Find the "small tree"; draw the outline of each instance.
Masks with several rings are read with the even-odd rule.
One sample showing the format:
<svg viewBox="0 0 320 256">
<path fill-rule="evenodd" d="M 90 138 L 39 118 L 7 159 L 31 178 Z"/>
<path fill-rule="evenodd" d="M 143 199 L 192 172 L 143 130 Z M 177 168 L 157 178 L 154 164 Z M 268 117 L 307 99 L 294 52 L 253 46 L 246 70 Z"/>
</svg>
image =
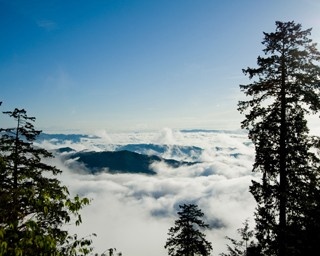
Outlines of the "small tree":
<svg viewBox="0 0 320 256">
<path fill-rule="evenodd" d="M 43 158 L 53 157 L 49 152 L 41 148 L 35 147 L 33 143 L 40 131 L 35 130 L 33 124 L 35 117 L 28 117 L 24 109 L 16 109 L 11 112 L 4 112 L 16 121 L 17 124 L 15 128 L 0 129 L 0 255 L 30 256 L 37 255 L 87 255 L 91 250 L 90 245 L 92 240 L 86 239 L 78 239 L 76 235 L 70 235 L 67 230 L 63 229 L 63 226 L 71 221 L 75 221 L 76 226 L 81 223 L 81 216 L 78 211 L 85 205 L 89 203 L 88 199 L 77 196 L 73 199 L 70 199 L 68 189 L 64 186 L 62 186 L 60 181 L 54 177 L 62 172 L 60 170 L 43 162 Z"/>
<path fill-rule="evenodd" d="M 232 245 L 227 245 L 228 251 L 228 253 L 222 253 L 219 255 L 224 256 L 254 256 L 259 255 L 257 251 L 258 251 L 258 247 L 253 240 L 254 235 L 254 231 L 249 229 L 249 227 L 248 220 L 245 220 L 243 228 L 242 228 L 237 229 L 237 231 L 240 236 L 241 240 L 238 241 L 238 240 L 231 238 L 227 236 L 226 238 L 230 241 Z M 252 252 L 255 251 L 254 253 Z"/>
<path fill-rule="evenodd" d="M 175 222 L 175 226 L 170 228 L 168 233 L 169 237 L 166 242 L 165 247 L 168 251 L 169 255 L 174 256 L 189 256 L 200 255 L 205 256 L 210 255 L 212 248 L 212 244 L 205 239 L 205 234 L 202 233 L 201 230 L 209 228 L 209 225 L 204 223 L 202 219 L 204 215 L 197 205 L 193 204 L 185 204 L 178 207 L 182 210 L 178 212 L 179 218 Z"/>
</svg>

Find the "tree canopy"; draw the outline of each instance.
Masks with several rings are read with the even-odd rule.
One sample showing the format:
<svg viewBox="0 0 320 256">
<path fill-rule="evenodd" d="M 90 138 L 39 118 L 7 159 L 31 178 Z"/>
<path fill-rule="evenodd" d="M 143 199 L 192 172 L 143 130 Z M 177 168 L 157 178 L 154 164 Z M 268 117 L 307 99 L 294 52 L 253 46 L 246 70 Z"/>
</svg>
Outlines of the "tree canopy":
<svg viewBox="0 0 320 256">
<path fill-rule="evenodd" d="M 62 172 L 55 167 L 47 164 L 42 160 L 52 157 L 51 153 L 41 148 L 34 146 L 34 142 L 40 131 L 35 130 L 33 124 L 35 117 L 29 117 L 24 109 L 16 109 L 13 111 L 3 112 L 15 120 L 17 126 L 13 128 L 0 128 L 0 255 L 22 255 L 26 256 L 31 255 L 87 255 L 91 250 L 90 245 L 92 240 L 86 239 L 78 239 L 76 235 L 70 235 L 67 230 L 65 225 L 74 222 L 78 226 L 81 222 L 81 217 L 79 210 L 85 205 L 89 204 L 89 199 L 77 196 L 74 198 L 70 198 L 68 189 L 55 177 Z"/>
<path fill-rule="evenodd" d="M 200 255 L 205 256 L 210 255 L 212 248 L 211 243 L 206 240 L 205 235 L 202 230 L 209 228 L 209 225 L 205 223 L 202 219 L 204 215 L 197 205 L 193 204 L 185 204 L 179 206 L 181 210 L 178 212 L 179 218 L 175 221 L 175 225 L 169 229 L 169 237 L 165 245 L 165 248 L 168 248 L 169 255 L 174 256 L 189 256 Z"/>
</svg>

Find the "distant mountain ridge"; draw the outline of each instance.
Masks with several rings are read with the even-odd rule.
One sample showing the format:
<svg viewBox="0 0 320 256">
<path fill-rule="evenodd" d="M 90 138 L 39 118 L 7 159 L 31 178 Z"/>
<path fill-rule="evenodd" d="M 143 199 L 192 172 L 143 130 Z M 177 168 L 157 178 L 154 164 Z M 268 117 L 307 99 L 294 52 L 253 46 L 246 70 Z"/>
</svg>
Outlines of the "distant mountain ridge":
<svg viewBox="0 0 320 256">
<path fill-rule="evenodd" d="M 37 138 L 38 141 L 49 140 L 54 140 L 58 142 L 66 141 L 70 141 L 75 143 L 79 142 L 83 139 L 98 139 L 102 137 L 100 137 L 95 135 L 79 134 L 69 134 L 57 133 L 51 134 L 42 132 Z M 239 134 L 243 134 L 247 132 L 244 130 L 227 130 L 207 129 L 183 129 L 178 131 L 185 133 L 217 133 L 234 134 L 232 133 Z"/>
<path fill-rule="evenodd" d="M 242 129 L 234 130 L 225 130 L 209 129 L 183 129 L 179 131 L 183 133 L 215 133 L 235 134 L 245 134 L 246 132 L 246 131 Z"/>
<path fill-rule="evenodd" d="M 164 159 L 160 157 L 154 155 L 150 156 L 137 153 L 126 150 L 120 151 L 105 151 L 101 152 L 89 151 L 82 151 L 78 152 L 70 153 L 68 158 L 73 159 L 78 162 L 84 164 L 88 171 L 93 174 L 102 172 L 106 172 L 114 174 L 117 173 L 145 174 L 150 175 L 154 175 L 157 173 L 151 168 L 152 163 L 157 163 L 162 162 L 173 168 L 176 168 L 185 165 L 191 165 L 196 163 L 184 162 L 178 161 L 170 159 Z M 72 152 L 70 148 L 63 148 L 61 151 Z"/>
<path fill-rule="evenodd" d="M 164 144 L 148 144 L 143 143 L 139 144 L 132 144 L 122 145 L 115 147 L 115 150 L 118 151 L 126 150 L 146 155 L 155 155 L 161 157 L 169 153 L 171 157 L 174 156 L 174 159 L 185 159 L 188 155 L 188 159 L 192 158 L 192 161 L 197 161 L 197 160 L 202 153 L 203 149 L 199 147 L 193 146 L 170 145 Z"/>
<path fill-rule="evenodd" d="M 54 134 L 40 133 L 38 137 L 37 136 L 37 141 L 41 141 L 48 140 L 52 142 L 53 141 L 57 143 L 61 143 L 65 141 L 70 141 L 74 143 L 77 143 L 81 142 L 82 139 L 96 139 L 101 137 L 88 135 L 82 134 Z"/>
</svg>

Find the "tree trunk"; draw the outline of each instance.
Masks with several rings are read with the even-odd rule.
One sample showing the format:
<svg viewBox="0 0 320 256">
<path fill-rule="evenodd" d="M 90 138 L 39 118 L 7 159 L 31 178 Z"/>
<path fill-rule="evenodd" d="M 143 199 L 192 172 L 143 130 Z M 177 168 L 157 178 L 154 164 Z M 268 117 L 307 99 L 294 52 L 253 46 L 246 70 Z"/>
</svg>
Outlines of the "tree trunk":
<svg viewBox="0 0 320 256">
<path fill-rule="evenodd" d="M 280 169 L 280 176 L 279 195 L 279 199 L 280 203 L 279 208 L 279 237 L 278 241 L 279 245 L 279 256 L 286 256 L 286 200 L 287 202 L 286 194 L 286 190 L 287 190 L 286 186 L 287 181 L 286 172 L 286 139 L 287 135 L 286 112 L 286 92 L 285 88 L 286 84 L 286 71 L 284 59 L 284 52 L 282 58 L 281 82 L 281 113 L 280 136 L 280 147 L 279 151 Z"/>
</svg>

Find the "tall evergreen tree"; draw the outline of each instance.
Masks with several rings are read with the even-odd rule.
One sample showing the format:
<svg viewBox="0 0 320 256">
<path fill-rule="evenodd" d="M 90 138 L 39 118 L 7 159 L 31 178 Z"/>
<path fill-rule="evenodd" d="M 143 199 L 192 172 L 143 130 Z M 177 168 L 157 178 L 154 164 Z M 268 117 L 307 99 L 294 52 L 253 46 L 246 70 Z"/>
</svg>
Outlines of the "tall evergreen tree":
<svg viewBox="0 0 320 256">
<path fill-rule="evenodd" d="M 266 255 L 309 255 L 305 252 L 315 249 L 319 235 L 315 236 L 314 228 L 319 228 L 319 220 L 314 219 L 314 214 L 319 210 L 319 155 L 312 149 L 316 146 L 318 139 L 309 135 L 306 118 L 308 114 L 317 112 L 320 108 L 320 54 L 310 37 L 311 29 L 303 30 L 301 25 L 294 22 L 282 22 L 276 21 L 276 31 L 272 33 L 264 33 L 264 57 L 259 56 L 257 60 L 258 68 L 247 68 L 242 71 L 254 81 L 247 85 L 240 85 L 241 90 L 252 99 L 239 102 L 239 111 L 246 114 L 241 126 L 249 131 L 249 137 L 255 145 L 256 154 L 253 172 L 261 172 L 262 182 L 253 181 L 250 189 L 258 204 L 256 213 L 257 237 Z M 315 221 L 315 227 L 310 226 L 311 221 Z"/>
<path fill-rule="evenodd" d="M 205 235 L 201 231 L 201 230 L 209 228 L 209 225 L 204 223 L 202 219 L 204 215 L 197 205 L 193 204 L 185 204 L 179 206 L 182 210 L 178 212 L 179 218 L 175 222 L 175 226 L 170 228 L 168 234 L 170 237 L 168 238 L 165 246 L 168 250 L 169 255 L 174 256 L 192 256 L 197 255 L 206 256 L 210 255 L 212 248 L 211 243 L 206 240 Z"/>
<path fill-rule="evenodd" d="M 56 176 L 62 172 L 60 170 L 43 162 L 44 158 L 53 157 L 50 153 L 44 149 L 34 146 L 33 143 L 40 132 L 34 129 L 33 123 L 36 118 L 27 116 L 26 110 L 15 109 L 13 112 L 4 112 L 16 121 L 16 128 L 0 129 L 0 255 L 30 256 L 37 255 L 84 255 L 90 252 L 91 239 L 78 239 L 76 235 L 70 235 L 64 225 L 74 220 L 77 226 L 81 223 L 81 217 L 79 210 L 90 202 L 87 198 L 81 198 L 77 196 L 72 200 L 69 196 L 68 189 L 60 183 Z"/>
</svg>

